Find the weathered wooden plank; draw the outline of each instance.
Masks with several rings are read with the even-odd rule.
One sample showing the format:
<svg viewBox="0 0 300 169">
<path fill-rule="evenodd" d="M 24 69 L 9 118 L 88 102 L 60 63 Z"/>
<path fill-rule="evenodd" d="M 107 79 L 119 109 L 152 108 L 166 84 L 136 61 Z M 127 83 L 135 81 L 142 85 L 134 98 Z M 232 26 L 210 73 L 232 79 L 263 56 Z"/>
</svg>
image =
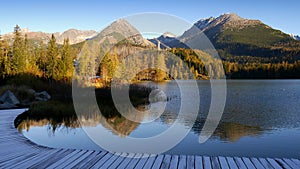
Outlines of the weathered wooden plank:
<svg viewBox="0 0 300 169">
<path fill-rule="evenodd" d="M 212 168 L 215 169 L 221 169 L 220 163 L 219 162 L 218 157 L 211 157 Z"/>
<path fill-rule="evenodd" d="M 227 161 L 225 157 L 220 157 L 222 156 L 218 157 L 220 165 L 222 169 L 229 169 L 229 166 Z"/>
<path fill-rule="evenodd" d="M 158 155 L 155 161 L 154 162 L 153 167 L 152 165 L 152 169 L 159 169 L 161 167 L 164 157 L 164 155 Z"/>
<path fill-rule="evenodd" d="M 16 166 L 18 166 L 22 164 L 22 165 L 28 163 L 26 162 L 32 160 L 30 159 L 37 157 L 35 156 L 39 156 L 39 154 L 35 154 L 26 158 L 24 158 L 21 160 L 11 162 L 6 164 L 1 167 L 5 168 L 9 167 L 12 168 L 16 168 Z M 46 153 L 44 152 L 45 153 L 39 153 L 43 155 Z"/>
<path fill-rule="evenodd" d="M 178 155 L 172 155 L 170 163 L 170 168 L 169 166 L 170 169 L 175 168 L 179 167 L 178 166 L 179 159 Z"/>
<path fill-rule="evenodd" d="M 267 161 L 271 164 L 273 168 L 278 169 L 282 169 L 282 168 L 274 159 L 268 158 L 267 157 Z"/>
<path fill-rule="evenodd" d="M 149 155 L 147 154 L 143 154 L 141 158 L 137 159 L 138 161 L 134 167 L 133 164 L 135 163 L 129 163 L 129 165 L 125 168 L 134 168 L 139 169 L 143 168 L 143 167 L 147 161 L 149 157 Z"/>
<path fill-rule="evenodd" d="M 74 150 L 74 151 L 64 157 L 61 157 L 60 160 L 59 160 L 55 162 L 46 168 L 51 169 L 52 169 L 57 167 L 65 161 L 72 157 L 73 156 L 80 152 L 80 150 Z"/>
<path fill-rule="evenodd" d="M 15 153 L 17 151 L 17 152 L 26 154 L 27 153 L 38 153 L 38 151 L 34 149 L 30 150 L 32 149 L 25 147 L 23 147 L 20 145 L 17 146 L 18 148 L 16 151 L 16 147 L 15 149 L 16 146 L 12 147 L 5 147 L 5 149 L 0 151 L 3 151 L 3 153 L 1 153 L 1 156 L 5 156 L 9 154 Z"/>
<path fill-rule="evenodd" d="M 83 168 L 84 165 L 90 162 L 90 160 L 96 159 L 94 158 L 99 154 L 103 152 L 93 151 L 91 154 L 82 159 L 83 160 L 77 163 L 77 164 L 73 166 L 73 164 L 71 164 L 69 165 L 73 167 L 70 168 Z M 67 167 L 69 167 L 68 165 Z"/>
<path fill-rule="evenodd" d="M 116 168 L 119 169 L 123 169 L 129 164 L 132 159 L 137 158 L 138 158 L 139 154 L 141 156 L 141 154 L 128 153 L 130 154 L 124 159 L 124 161 Z"/>
<path fill-rule="evenodd" d="M 6 161 L 0 164 L 0 168 L 6 168 L 18 162 L 25 160 L 30 157 L 36 155 L 36 153 L 27 153 L 26 155 L 22 156 L 12 159 Z"/>
<path fill-rule="evenodd" d="M 262 158 L 258 158 L 258 159 L 265 168 L 270 169 L 274 169 L 274 167 L 272 167 L 272 166 L 266 159 Z"/>
<path fill-rule="evenodd" d="M 235 161 L 232 157 L 226 157 L 229 167 L 229 168 L 234 169 L 238 169 L 238 167 Z"/>
<path fill-rule="evenodd" d="M 296 159 L 292 159 L 294 158 L 290 159 L 300 167 L 300 160 Z"/>
<path fill-rule="evenodd" d="M 205 166 L 203 166 L 203 161 L 202 156 L 196 156 L 195 159 L 195 169 L 201 169 Z"/>
<path fill-rule="evenodd" d="M 73 166 L 75 166 L 81 162 L 86 158 L 95 152 L 93 151 L 86 151 L 86 152 L 74 161 L 69 164 L 65 166 L 64 165 L 64 169 L 70 169 L 75 167 Z"/>
<path fill-rule="evenodd" d="M 235 157 L 234 159 L 236 163 L 236 165 L 239 167 L 237 168 L 243 169 L 247 169 L 247 168 L 242 159 L 238 157 Z"/>
<path fill-rule="evenodd" d="M 96 161 L 98 162 L 94 164 L 91 168 L 99 168 L 108 160 L 112 157 L 113 157 L 114 154 L 110 153 L 108 153 L 98 161 Z"/>
<path fill-rule="evenodd" d="M 160 167 L 162 169 L 168 169 L 170 165 L 171 159 L 171 155 L 164 155 L 164 158 Z"/>
<path fill-rule="evenodd" d="M 300 168 L 296 163 L 289 159 L 284 158 L 283 161 L 287 163 L 291 168 Z"/>
<path fill-rule="evenodd" d="M 265 168 L 257 158 L 250 158 L 250 159 L 252 163 L 256 168 L 263 169 Z"/>
<path fill-rule="evenodd" d="M 255 169 L 255 167 L 249 158 L 243 157 L 242 159 L 247 167 L 249 169 Z"/>
<path fill-rule="evenodd" d="M 12 167 L 22 166 L 22 168 L 27 168 L 45 159 L 48 159 L 49 157 L 50 156 L 57 153 L 60 150 L 58 149 L 50 151 L 48 150 L 43 152 L 31 157 L 32 158 L 29 158 L 21 162 L 14 164 L 16 165 L 9 166 Z"/>
<path fill-rule="evenodd" d="M 212 165 L 210 157 L 204 156 L 203 159 L 203 163 L 204 169 L 212 169 Z"/>
<path fill-rule="evenodd" d="M 131 169 L 135 168 L 135 167 L 142 157 L 143 158 L 147 158 L 149 157 L 143 154 L 136 154 L 135 158 L 130 161 L 126 167 L 127 169 Z"/>
<path fill-rule="evenodd" d="M 55 162 L 61 159 L 61 157 L 63 157 L 72 152 L 73 151 L 75 150 L 61 149 L 62 150 L 58 151 L 58 153 L 50 155 L 48 159 L 45 159 L 38 162 L 31 166 L 31 168 L 45 168 Z"/>
<path fill-rule="evenodd" d="M 77 161 L 77 159 L 84 155 L 87 151 L 88 150 L 82 150 L 80 151 L 71 157 L 67 159 L 62 163 L 61 163 L 56 167 L 54 168 L 65 168 L 67 165 Z"/>
<path fill-rule="evenodd" d="M 94 156 L 91 156 L 86 159 L 85 158 L 85 162 L 80 164 L 78 164 L 73 168 L 90 168 L 95 164 L 102 158 L 107 154 L 109 153 L 105 151 L 103 151 L 99 153 Z"/>
<path fill-rule="evenodd" d="M 98 166 L 96 165 L 91 168 L 94 168 L 96 169 L 101 167 L 100 166 L 102 167 L 100 168 L 104 168 L 107 169 L 116 159 L 120 157 L 121 153 L 114 153 L 113 156 L 104 162 L 103 163 L 102 165 L 99 165 Z"/>
<path fill-rule="evenodd" d="M 114 161 L 113 162 L 108 168 L 111 169 L 116 169 L 128 155 L 128 153 L 121 153 L 119 157 Z"/>
<path fill-rule="evenodd" d="M 157 155 L 150 155 L 150 156 L 143 167 L 143 168 L 148 169 L 148 168 L 152 168 L 153 165 L 157 157 Z"/>
<path fill-rule="evenodd" d="M 187 165 L 187 160 L 186 159 L 188 158 L 184 155 L 180 155 L 179 158 L 178 169 L 183 169 L 187 167 L 187 166 L 186 163 Z"/>
<path fill-rule="evenodd" d="M 17 153 L 13 153 L 4 155 L 0 155 L 0 164 L 9 160 L 12 159 L 22 156 L 24 156 L 24 153 L 20 152 L 22 153 L 18 152 Z"/>
<path fill-rule="evenodd" d="M 196 168 L 195 167 L 195 156 L 191 155 L 187 156 L 187 168 L 192 169 Z"/>
<path fill-rule="evenodd" d="M 281 166 L 286 169 L 291 169 L 291 167 L 285 162 L 281 159 L 277 158 L 275 158 L 275 161 Z"/>
</svg>

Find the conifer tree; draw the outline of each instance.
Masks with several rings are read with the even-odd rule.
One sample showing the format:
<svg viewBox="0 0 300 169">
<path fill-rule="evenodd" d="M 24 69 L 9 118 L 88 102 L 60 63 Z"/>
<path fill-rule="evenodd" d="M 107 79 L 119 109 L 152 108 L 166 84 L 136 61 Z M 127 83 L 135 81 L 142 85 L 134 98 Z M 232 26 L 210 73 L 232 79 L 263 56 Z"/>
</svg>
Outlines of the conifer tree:
<svg viewBox="0 0 300 169">
<path fill-rule="evenodd" d="M 47 57 L 48 65 L 46 67 L 46 77 L 50 79 L 55 79 L 57 76 L 58 71 L 57 70 L 57 65 L 59 52 L 58 51 L 58 47 L 56 43 L 56 39 L 54 35 L 52 34 L 50 41 L 48 42 L 47 51 Z"/>
<path fill-rule="evenodd" d="M 45 78 L 46 78 L 47 62 L 47 55 L 44 43 L 42 42 L 44 41 L 40 41 L 38 46 L 36 47 L 37 49 L 36 54 L 37 52 L 36 56 L 37 62 L 36 60 L 38 67 L 42 73 L 42 77 Z"/>
<path fill-rule="evenodd" d="M 16 27 L 14 29 L 14 39 L 12 49 L 12 60 L 11 64 L 12 74 L 14 74 L 15 75 L 23 72 L 25 65 L 24 47 L 24 40 L 21 35 L 20 28 L 17 24 Z"/>
<path fill-rule="evenodd" d="M 8 44 L 7 40 L 2 40 L 2 52 L 3 56 L 2 65 L 3 66 L 1 70 L 2 72 L 2 77 L 4 78 L 11 75 L 11 58 L 9 56 L 10 52 L 11 54 L 9 43 Z"/>
<path fill-rule="evenodd" d="M 69 38 L 65 39 L 63 45 L 61 53 L 61 59 L 59 63 L 59 67 L 58 70 L 63 78 L 70 78 L 72 76 L 74 68 L 73 64 L 73 60 L 72 53 L 69 42 Z"/>
<path fill-rule="evenodd" d="M 4 65 L 3 60 L 4 62 L 4 56 L 3 52 L 4 54 L 3 47 L 2 35 L 0 33 L 0 77 L 4 78 L 4 73 L 3 69 Z"/>
</svg>

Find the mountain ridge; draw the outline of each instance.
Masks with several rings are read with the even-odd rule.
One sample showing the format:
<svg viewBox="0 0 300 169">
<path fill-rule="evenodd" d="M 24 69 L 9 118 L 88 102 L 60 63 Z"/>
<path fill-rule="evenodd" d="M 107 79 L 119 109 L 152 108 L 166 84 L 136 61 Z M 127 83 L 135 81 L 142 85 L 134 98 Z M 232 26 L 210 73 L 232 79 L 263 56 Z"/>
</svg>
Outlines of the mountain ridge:
<svg viewBox="0 0 300 169">
<path fill-rule="evenodd" d="M 141 33 L 133 26 L 127 21 L 124 19 L 119 19 L 112 23 L 98 34 L 94 37 L 91 39 L 96 39 L 101 43 L 105 41 L 110 44 L 114 45 L 118 43 L 126 43 L 124 42 L 129 43 L 140 46 L 147 47 L 152 47 L 154 46 L 151 42 L 144 38 L 143 38 Z"/>
<path fill-rule="evenodd" d="M 58 44 L 63 44 L 64 40 L 64 39 L 69 38 L 69 40 L 70 44 L 74 44 L 82 42 L 89 38 L 93 38 L 92 37 L 97 35 L 97 32 L 93 30 L 80 30 L 73 28 L 71 28 L 62 32 L 57 32 L 51 33 L 39 31 L 33 31 L 27 28 L 22 28 L 19 32 L 23 35 L 27 34 L 28 39 L 37 40 L 42 40 L 44 44 L 45 43 L 49 43 L 48 42 L 51 38 L 52 33 L 55 37 Z M 9 32 L 11 33 L 4 34 L 3 37 L 11 41 L 12 40 L 14 35 L 13 32 Z"/>
<path fill-rule="evenodd" d="M 300 58 L 300 42 L 296 40 L 289 35 L 279 30 L 274 29 L 259 20 L 247 19 L 241 17 L 236 14 L 228 13 L 215 18 L 213 17 L 198 20 L 192 27 L 184 32 L 181 36 L 175 38 L 171 41 L 161 36 L 159 40 L 170 47 L 175 47 L 188 48 L 185 44 L 195 43 L 195 37 L 205 34 L 207 37 L 218 51 L 223 59 L 227 59 L 233 57 L 245 56 L 264 57 L 278 57 L 282 58 L 284 57 L 288 58 L 293 57 L 292 61 Z"/>
</svg>

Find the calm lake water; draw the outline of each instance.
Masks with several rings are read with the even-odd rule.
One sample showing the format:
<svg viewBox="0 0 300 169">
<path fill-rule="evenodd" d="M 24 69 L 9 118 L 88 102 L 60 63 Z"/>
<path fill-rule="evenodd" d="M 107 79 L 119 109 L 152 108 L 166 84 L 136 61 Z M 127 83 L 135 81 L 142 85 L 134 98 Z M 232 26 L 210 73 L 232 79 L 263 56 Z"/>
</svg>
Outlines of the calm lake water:
<svg viewBox="0 0 300 169">
<path fill-rule="evenodd" d="M 281 157 L 294 158 L 300 158 L 300 80 L 227 80 L 227 97 L 225 109 L 220 123 L 213 135 L 206 143 L 199 144 L 198 139 L 207 115 L 210 104 L 210 85 L 209 81 L 198 81 L 201 99 L 200 110 L 196 121 L 188 135 L 176 146 L 167 152 L 167 154 L 191 154 L 217 156 Z M 118 117 L 86 120 L 82 125 L 86 125 L 91 128 L 108 130 L 112 135 L 117 136 L 121 139 L 128 136 L 132 137 L 145 138 L 150 136 L 154 136 L 161 133 L 170 127 L 177 117 L 180 106 L 180 94 L 178 85 L 173 81 L 167 83 L 149 84 L 144 85 L 154 85 L 163 90 L 171 100 L 167 102 L 166 109 L 164 113 L 152 123 L 137 123 Z M 54 126 L 47 120 L 34 121 L 30 120 L 24 121 L 20 129 L 24 136 L 38 144 L 51 147 L 101 150 L 101 148 L 90 140 L 78 123 L 74 122 L 69 122 L 67 118 L 65 124 Z M 188 115 L 180 117 L 179 122 L 185 126 L 191 126 L 191 120 Z M 181 81 L 180 85 L 190 85 L 190 82 Z M 142 115 L 138 118 L 147 120 L 148 116 Z M 107 122 L 104 126 L 103 119 Z"/>
</svg>

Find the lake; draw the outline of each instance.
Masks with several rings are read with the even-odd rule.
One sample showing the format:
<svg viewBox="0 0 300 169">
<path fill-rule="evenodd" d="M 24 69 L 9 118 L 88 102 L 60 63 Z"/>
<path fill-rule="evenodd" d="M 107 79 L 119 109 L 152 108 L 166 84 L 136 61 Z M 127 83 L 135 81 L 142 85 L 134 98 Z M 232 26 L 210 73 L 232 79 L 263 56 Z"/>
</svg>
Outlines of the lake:
<svg viewBox="0 0 300 169">
<path fill-rule="evenodd" d="M 215 132 L 205 143 L 199 144 L 198 140 L 209 109 L 211 98 L 210 81 L 197 81 L 200 92 L 200 108 L 195 124 L 189 115 L 180 116 L 179 122 L 184 126 L 193 126 L 185 138 L 177 145 L 165 153 L 170 154 L 204 155 L 215 156 L 235 156 L 258 157 L 275 157 L 300 158 L 300 80 L 227 80 L 227 91 L 226 104 L 222 118 Z M 150 123 L 137 123 L 117 116 L 117 117 L 94 119 L 88 119 L 81 123 L 95 130 L 99 129 L 109 131 L 111 135 L 119 137 L 120 139 L 128 137 L 145 138 L 157 135 L 168 129 L 178 117 L 181 96 L 179 90 L 178 85 L 190 85 L 189 81 L 179 81 L 178 84 L 173 81 L 161 83 L 143 83 L 140 85 L 150 85 L 162 89 L 170 99 L 166 104 L 166 108 L 163 114 L 157 119 Z M 60 148 L 67 148 L 97 150 L 101 150 L 101 148 L 91 140 L 77 122 L 65 120 L 63 124 L 54 126 L 50 121 L 45 119 L 40 121 L 29 120 L 25 120 L 19 130 L 26 137 L 38 144 L 51 147 Z M 139 119 L 147 121 L 151 115 L 141 115 Z M 160 103 L 152 103 L 157 107 Z M 141 108 L 146 108 L 150 105 L 145 105 Z"/>
</svg>

